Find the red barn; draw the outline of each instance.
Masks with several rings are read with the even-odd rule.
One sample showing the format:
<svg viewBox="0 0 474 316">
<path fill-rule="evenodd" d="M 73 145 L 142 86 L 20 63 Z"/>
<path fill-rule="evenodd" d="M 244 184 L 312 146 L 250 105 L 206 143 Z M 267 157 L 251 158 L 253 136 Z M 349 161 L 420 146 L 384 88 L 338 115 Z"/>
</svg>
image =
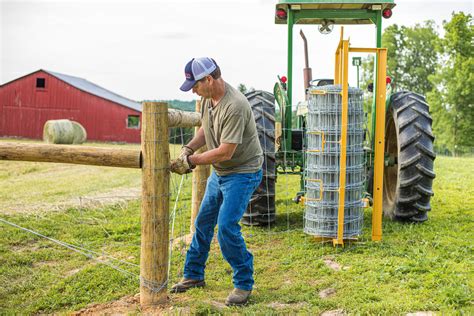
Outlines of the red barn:
<svg viewBox="0 0 474 316">
<path fill-rule="evenodd" d="M 15 136 L 36 139 L 41 139 L 44 125 L 47 120 L 62 119 L 67 119 L 79 122 L 86 129 L 88 140 L 130 142 L 139 143 L 140 139 L 141 104 L 116 94 L 84 79 L 45 70 L 39 70 L 30 74 L 4 84 L 0 86 L 0 136 Z"/>
</svg>

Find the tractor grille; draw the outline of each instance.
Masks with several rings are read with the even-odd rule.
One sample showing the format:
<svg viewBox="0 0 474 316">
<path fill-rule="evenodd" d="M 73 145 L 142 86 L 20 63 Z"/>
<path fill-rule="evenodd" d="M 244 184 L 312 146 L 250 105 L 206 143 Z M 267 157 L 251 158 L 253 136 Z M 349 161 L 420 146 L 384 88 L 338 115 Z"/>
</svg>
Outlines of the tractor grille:
<svg viewBox="0 0 474 316">
<path fill-rule="evenodd" d="M 305 188 L 306 192 L 305 207 L 305 219 L 304 232 L 320 237 L 337 238 L 339 194 L 341 121 L 342 105 L 341 85 L 329 85 L 321 87 L 313 87 L 310 91 L 307 121 L 307 147 L 305 163 Z M 363 223 L 362 197 L 365 186 L 365 157 L 363 149 L 364 129 L 363 95 L 361 89 L 349 88 L 348 122 L 347 130 L 346 174 L 344 220 L 344 238 L 355 238 L 361 234 Z"/>
</svg>

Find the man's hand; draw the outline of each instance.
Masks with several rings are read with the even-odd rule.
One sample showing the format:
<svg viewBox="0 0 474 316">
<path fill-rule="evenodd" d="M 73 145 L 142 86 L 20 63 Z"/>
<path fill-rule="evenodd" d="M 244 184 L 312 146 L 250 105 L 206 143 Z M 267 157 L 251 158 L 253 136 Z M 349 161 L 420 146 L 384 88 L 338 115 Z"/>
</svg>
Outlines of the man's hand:
<svg viewBox="0 0 474 316">
<path fill-rule="evenodd" d="M 190 173 L 192 168 L 191 167 L 189 163 L 188 156 L 194 154 L 194 150 L 190 147 L 185 145 L 182 149 L 180 156 L 176 159 L 171 162 L 170 168 L 172 172 L 182 175 L 183 174 Z"/>
<path fill-rule="evenodd" d="M 190 147 L 186 145 L 185 144 L 182 148 L 181 155 L 179 156 L 185 155 L 183 156 L 188 156 L 194 154 L 194 150 Z"/>
<path fill-rule="evenodd" d="M 181 175 L 189 173 L 192 171 L 190 165 L 189 165 L 187 156 L 182 153 L 179 157 L 171 162 L 170 167 L 171 172 L 173 172 Z"/>
</svg>

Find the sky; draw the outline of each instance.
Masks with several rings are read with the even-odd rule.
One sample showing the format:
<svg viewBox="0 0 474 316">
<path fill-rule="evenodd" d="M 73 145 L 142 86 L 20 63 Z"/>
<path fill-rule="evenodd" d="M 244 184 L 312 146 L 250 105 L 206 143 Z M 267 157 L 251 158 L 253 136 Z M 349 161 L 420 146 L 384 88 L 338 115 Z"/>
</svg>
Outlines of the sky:
<svg viewBox="0 0 474 316">
<path fill-rule="evenodd" d="M 191 58 L 207 56 L 214 58 L 221 68 L 224 80 L 235 86 L 241 83 L 259 90 L 272 91 L 278 75 L 286 75 L 287 49 L 287 26 L 274 24 L 274 15 L 276 0 L 221 0 L 125 1 L 121 0 L 43 1 L 0 0 L 0 85 L 40 69 L 44 69 L 83 78 L 123 96 L 137 101 L 154 99 L 167 100 L 172 99 L 191 100 L 199 98 L 190 92 L 183 92 L 178 89 L 184 79 L 184 66 Z M 320 34 L 315 25 L 305 26 L 295 25 L 294 30 L 293 104 L 304 99 L 303 76 L 304 59 L 303 42 L 299 35 L 300 28 L 305 32 L 309 45 L 309 61 L 314 78 L 332 78 L 334 54 L 339 38 L 339 28 L 327 35 Z M 384 27 L 394 24 L 411 26 L 429 19 L 434 20 L 442 33 L 442 20 L 449 20 L 453 11 L 473 14 L 473 0 L 395 0 L 396 6 L 390 19 L 383 20 Z M 375 26 L 345 26 L 345 36 L 354 47 L 375 47 Z M 350 70 L 351 85 L 356 85 L 355 67 Z"/>
</svg>

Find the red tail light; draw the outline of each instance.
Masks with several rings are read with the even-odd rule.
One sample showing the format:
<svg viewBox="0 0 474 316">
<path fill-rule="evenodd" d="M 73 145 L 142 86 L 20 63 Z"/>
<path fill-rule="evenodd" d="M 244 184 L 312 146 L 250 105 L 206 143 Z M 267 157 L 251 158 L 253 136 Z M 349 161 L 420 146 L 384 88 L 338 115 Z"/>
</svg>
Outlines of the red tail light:
<svg viewBox="0 0 474 316">
<path fill-rule="evenodd" d="M 383 10 L 382 15 L 383 17 L 387 19 L 391 17 L 392 15 L 392 10 L 388 8 L 387 8 Z"/>
<path fill-rule="evenodd" d="M 283 20 L 286 20 L 287 18 L 287 14 L 285 10 L 283 9 L 277 9 L 276 12 L 276 18 Z"/>
</svg>

